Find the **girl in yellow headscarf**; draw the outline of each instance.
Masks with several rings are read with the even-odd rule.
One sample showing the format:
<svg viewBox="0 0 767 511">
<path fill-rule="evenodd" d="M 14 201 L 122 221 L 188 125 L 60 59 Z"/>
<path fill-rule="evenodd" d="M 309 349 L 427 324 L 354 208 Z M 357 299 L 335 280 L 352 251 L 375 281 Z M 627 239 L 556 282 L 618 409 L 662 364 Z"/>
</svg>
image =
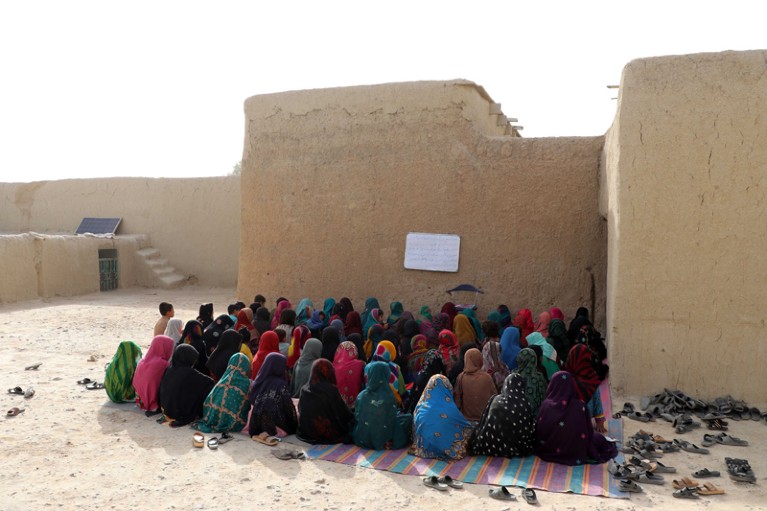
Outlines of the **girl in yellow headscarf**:
<svg viewBox="0 0 767 511">
<path fill-rule="evenodd" d="M 385 340 L 381 340 L 378 344 L 371 360 L 372 361 L 382 361 L 388 364 L 391 372 L 390 383 L 399 407 L 402 405 L 402 396 L 406 391 L 404 380 L 398 365 L 394 362 L 397 357 L 397 352 L 395 347 L 391 341 Z"/>
</svg>

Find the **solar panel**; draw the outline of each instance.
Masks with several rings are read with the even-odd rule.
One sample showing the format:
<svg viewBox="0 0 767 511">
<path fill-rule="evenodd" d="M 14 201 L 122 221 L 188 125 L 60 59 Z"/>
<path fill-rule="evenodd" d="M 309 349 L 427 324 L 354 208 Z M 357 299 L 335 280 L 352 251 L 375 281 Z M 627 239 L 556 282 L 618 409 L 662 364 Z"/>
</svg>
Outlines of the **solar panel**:
<svg viewBox="0 0 767 511">
<path fill-rule="evenodd" d="M 121 218 L 107 218 L 84 217 L 74 234 L 84 234 L 88 233 L 93 234 L 115 234 L 116 231 L 121 221 Z"/>
</svg>

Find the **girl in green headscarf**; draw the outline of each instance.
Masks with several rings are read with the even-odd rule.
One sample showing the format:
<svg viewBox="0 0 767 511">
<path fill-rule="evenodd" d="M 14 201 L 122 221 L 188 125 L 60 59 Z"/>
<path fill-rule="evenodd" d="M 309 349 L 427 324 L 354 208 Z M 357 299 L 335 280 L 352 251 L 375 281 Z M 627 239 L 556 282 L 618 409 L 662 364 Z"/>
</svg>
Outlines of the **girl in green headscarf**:
<svg viewBox="0 0 767 511">
<path fill-rule="evenodd" d="M 197 427 L 200 431 L 221 433 L 230 432 L 239 432 L 245 427 L 250 409 L 250 403 L 247 397 L 250 384 L 251 365 L 246 355 L 239 353 L 235 353 L 230 357 L 227 368 L 222 377 L 216 384 L 203 403 L 203 416 Z"/>
<path fill-rule="evenodd" d="M 399 319 L 404 311 L 403 303 L 396 301 L 390 303 L 391 312 L 387 320 L 387 324 L 392 327 Z"/>
<path fill-rule="evenodd" d="M 525 377 L 526 381 L 525 395 L 530 405 L 533 417 L 537 417 L 538 412 L 541 404 L 544 400 L 548 384 L 542 374 L 538 371 L 537 366 L 538 363 L 537 356 L 533 350 L 529 348 L 524 348 L 518 354 L 516 358 L 518 368 L 512 371 Z"/>
<path fill-rule="evenodd" d="M 104 386 L 109 397 L 114 403 L 131 402 L 135 400 L 135 390 L 132 384 L 133 377 L 137 366 L 142 356 L 142 352 L 140 347 L 132 341 L 123 341 L 120 344 L 111 362 L 107 365 L 105 373 Z"/>
</svg>

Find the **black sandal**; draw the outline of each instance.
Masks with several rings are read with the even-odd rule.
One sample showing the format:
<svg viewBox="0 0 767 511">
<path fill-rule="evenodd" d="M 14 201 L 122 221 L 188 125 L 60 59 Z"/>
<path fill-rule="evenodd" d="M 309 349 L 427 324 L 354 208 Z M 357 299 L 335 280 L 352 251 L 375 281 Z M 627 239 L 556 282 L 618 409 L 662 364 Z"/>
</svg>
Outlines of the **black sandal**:
<svg viewBox="0 0 767 511">
<path fill-rule="evenodd" d="M 539 504 L 537 498 L 535 491 L 531 488 L 525 488 L 522 492 L 522 496 L 528 504 L 533 505 Z"/>
</svg>

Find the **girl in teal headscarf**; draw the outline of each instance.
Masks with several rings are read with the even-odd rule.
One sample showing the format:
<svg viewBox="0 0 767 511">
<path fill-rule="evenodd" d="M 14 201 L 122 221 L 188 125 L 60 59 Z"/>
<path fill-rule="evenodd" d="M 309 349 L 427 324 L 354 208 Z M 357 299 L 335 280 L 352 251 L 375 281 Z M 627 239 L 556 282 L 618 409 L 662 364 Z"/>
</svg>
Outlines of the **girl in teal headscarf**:
<svg viewBox="0 0 767 511">
<path fill-rule="evenodd" d="M 297 308 L 295 309 L 296 313 L 296 317 L 295 326 L 306 324 L 312 314 L 313 310 L 313 302 L 308 298 L 303 298 L 299 303 Z"/>
<path fill-rule="evenodd" d="M 355 406 L 355 416 L 356 422 L 352 433 L 352 437 L 355 444 L 366 449 L 374 449 L 378 450 L 388 448 L 396 449 L 403 447 L 409 443 L 412 415 L 408 414 L 398 415 L 396 401 L 389 383 L 391 373 L 389 365 L 384 362 L 373 362 L 366 367 L 367 387 L 358 395 Z"/>
<path fill-rule="evenodd" d="M 330 322 L 330 318 L 332 317 L 333 313 L 333 309 L 336 304 L 335 298 L 327 298 L 324 302 L 323 307 L 324 319 L 323 328 L 329 326 Z"/>
<path fill-rule="evenodd" d="M 379 308 L 374 308 L 368 316 L 367 320 L 363 324 L 363 332 L 370 334 L 369 333 L 371 328 L 375 326 L 380 326 L 383 330 L 383 313 Z"/>
<path fill-rule="evenodd" d="M 132 341 L 123 341 L 120 344 L 112 360 L 107 366 L 105 371 L 104 386 L 110 400 L 116 403 L 131 402 L 135 400 L 135 390 L 132 383 L 133 377 L 138 364 L 142 356 L 142 352 L 140 347 Z"/>
<path fill-rule="evenodd" d="M 543 352 L 543 356 L 541 362 L 550 380 L 553 374 L 561 370 L 561 369 L 557 361 L 557 354 L 553 347 L 547 341 L 540 332 L 533 332 L 526 337 L 528 346 L 540 346 Z"/>
<path fill-rule="evenodd" d="M 363 310 L 360 315 L 361 323 L 364 326 L 368 320 L 371 312 L 375 309 L 380 309 L 380 305 L 378 301 L 375 297 L 368 297 L 365 301 L 365 305 Z M 363 335 L 367 335 L 367 329 L 363 329 Z"/>
<path fill-rule="evenodd" d="M 246 426 L 250 409 L 250 403 L 247 397 L 250 384 L 251 364 L 245 354 L 235 353 L 230 357 L 227 368 L 222 377 L 216 384 L 203 403 L 203 416 L 197 427 L 201 432 L 239 432 Z"/>
<path fill-rule="evenodd" d="M 424 322 L 432 323 L 433 319 L 432 314 L 430 309 L 427 305 L 423 305 L 420 309 L 419 313 L 420 317 L 419 319 L 419 323 Z"/>
<path fill-rule="evenodd" d="M 387 320 L 387 324 L 392 327 L 400 318 L 404 310 L 403 303 L 396 301 L 393 302 L 391 302 L 390 307 L 391 312 Z"/>
</svg>

